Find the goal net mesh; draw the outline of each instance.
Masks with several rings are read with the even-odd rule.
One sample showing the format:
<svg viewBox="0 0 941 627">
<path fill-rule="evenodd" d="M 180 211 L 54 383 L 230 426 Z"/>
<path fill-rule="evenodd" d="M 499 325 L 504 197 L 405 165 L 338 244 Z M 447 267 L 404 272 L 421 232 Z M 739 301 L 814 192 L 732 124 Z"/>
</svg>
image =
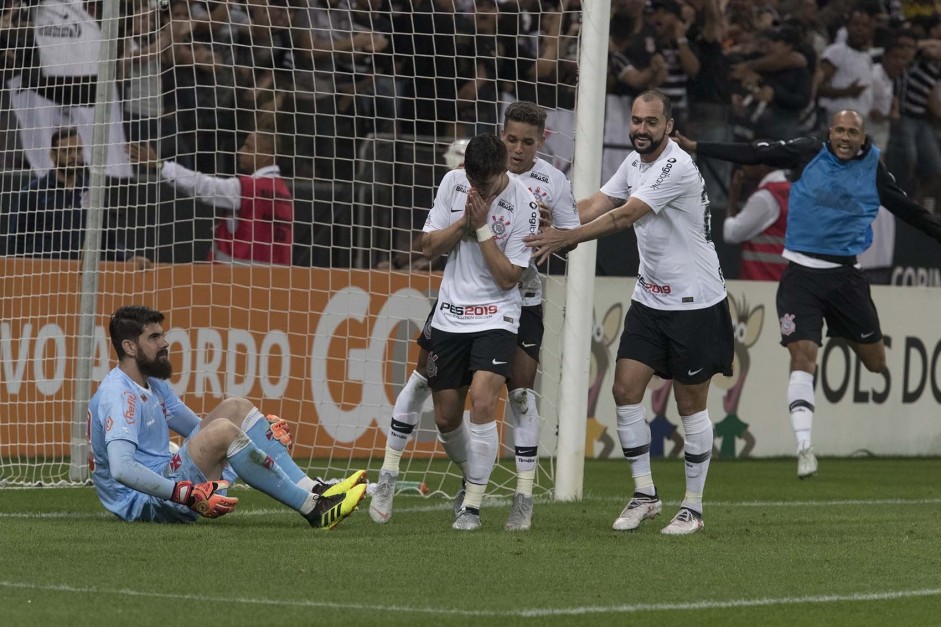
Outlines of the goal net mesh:
<svg viewBox="0 0 941 627">
<path fill-rule="evenodd" d="M 277 414 L 292 423 L 295 443 L 292 455 L 313 475 L 333 478 L 365 466 L 375 481 L 396 396 L 414 368 L 418 350 L 414 342 L 435 299 L 443 262 L 421 259 L 417 238 L 441 178 L 459 157 L 457 140 L 500 130 L 502 109 L 517 98 L 535 101 L 549 111 L 549 138 L 542 156 L 567 173 L 572 158 L 579 17 L 577 3 L 410 0 L 251 0 L 220 2 L 133 0 L 4 0 L 0 36 L 4 56 L 0 117 L 0 485 L 81 483 L 87 475 L 84 417 L 88 398 L 116 361 L 107 332 L 109 314 L 124 304 L 144 304 L 165 312 L 175 388 L 189 406 L 203 416 L 227 396 L 246 396 L 266 414 Z M 400 482 L 424 483 L 430 493 L 455 491 L 461 472 L 447 463 L 436 437 L 430 399 L 403 458 Z M 537 495 L 551 491 L 556 412 L 552 403 L 544 401 Z M 490 486 L 494 494 L 510 494 L 515 484 L 512 438 L 500 420 L 502 451 Z M 257 191 L 266 202 L 244 203 L 244 193 L 275 166 L 283 183 Z M 554 367 L 549 381 L 541 374 L 535 388 L 558 385 L 558 339 L 547 343 L 541 359 Z M 561 304 L 547 301 L 547 338 L 561 335 Z M 564 265 L 553 260 L 547 293 L 559 295 Z M 275 227 L 245 232 L 239 218 L 253 213 Z M 82 319 L 93 319 L 93 337 L 82 338 Z"/>
</svg>

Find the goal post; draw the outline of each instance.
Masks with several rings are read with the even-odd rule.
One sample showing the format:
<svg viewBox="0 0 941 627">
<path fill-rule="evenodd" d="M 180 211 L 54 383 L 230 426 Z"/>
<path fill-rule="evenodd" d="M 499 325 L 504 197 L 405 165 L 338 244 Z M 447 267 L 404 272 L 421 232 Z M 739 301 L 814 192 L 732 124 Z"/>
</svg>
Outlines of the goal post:
<svg viewBox="0 0 941 627">
<path fill-rule="evenodd" d="M 258 0 L 202 8 L 183 2 L 105 0 L 97 16 L 87 12 L 83 0 L 40 0 L 16 18 L 21 26 L 6 44 L 20 61 L 33 64 L 3 78 L 0 116 L 9 121 L 0 152 L 0 486 L 81 483 L 88 479 L 87 405 L 99 382 L 116 363 L 107 330 L 109 314 L 124 304 L 144 304 L 165 312 L 175 390 L 202 416 L 228 396 L 243 396 L 294 425 L 294 456 L 310 474 L 333 478 L 365 466 L 374 480 L 381 464 L 392 407 L 418 356 L 414 341 L 437 294 L 442 263 L 422 260 L 415 242 L 459 139 L 499 128 L 504 107 L 515 98 L 532 98 L 548 111 L 549 139 L 541 156 L 568 174 L 578 199 L 598 190 L 609 6 L 605 0 L 582 0 L 580 11 L 564 8 L 560 20 L 569 28 L 581 24 L 568 60 L 578 66 L 577 102 L 560 94 L 571 85 L 527 74 L 545 48 L 540 31 L 502 31 L 560 17 L 506 13 L 506 3 L 495 3 L 496 24 L 487 21 L 488 2 L 460 3 L 455 14 L 437 14 L 420 0 L 406 21 L 398 14 L 316 13 L 301 2 Z M 581 497 L 595 246 L 587 244 L 570 254 L 567 268 L 556 258 L 546 276 L 546 335 L 536 387 L 542 424 L 536 494 L 569 500 Z M 290 262 L 250 259 L 218 263 L 240 251 L 219 246 L 219 236 L 244 207 L 227 201 L 225 184 L 188 184 L 179 167 L 248 185 L 256 168 L 241 163 L 250 134 L 274 151 L 292 208 Z M 54 202 L 28 186 L 56 173 L 50 158 L 53 131 L 76 128 L 88 173 L 69 209 L 85 212 L 82 227 L 66 225 L 55 251 L 23 248 L 49 234 L 37 222 L 39 203 Z M 461 472 L 448 464 L 437 439 L 430 399 L 402 461 L 402 485 L 424 484 L 427 493 L 454 492 Z M 476 71 L 480 59 L 503 72 L 512 64 L 517 91 L 467 92 L 460 72 Z M 514 461 L 509 429 L 500 419 L 501 450 L 490 493 L 509 496 L 514 488 Z M 399 53 L 403 28 L 455 46 L 449 58 L 414 43 L 408 55 Z M 477 50 L 469 28 L 495 31 L 530 47 Z M 428 70 L 450 58 L 455 65 L 448 81 L 420 82 L 414 77 L 441 78 Z M 39 28 L 35 13 L 47 4 L 63 11 Z M 348 46 L 367 46 L 371 53 L 326 52 Z M 131 263 L 131 255 L 148 258 L 151 268 Z"/>
</svg>

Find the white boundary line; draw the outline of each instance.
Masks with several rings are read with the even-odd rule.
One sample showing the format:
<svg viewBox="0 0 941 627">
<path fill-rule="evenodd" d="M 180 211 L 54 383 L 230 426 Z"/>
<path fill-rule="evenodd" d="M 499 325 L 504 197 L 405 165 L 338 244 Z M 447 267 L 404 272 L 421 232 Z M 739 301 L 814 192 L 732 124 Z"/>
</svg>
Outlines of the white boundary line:
<svg viewBox="0 0 941 627">
<path fill-rule="evenodd" d="M 941 596 L 941 589 L 928 589 L 775 598 L 712 600 L 705 600 L 682 603 L 650 604 L 624 604 L 609 606 L 581 606 L 565 608 L 534 608 L 502 611 L 496 610 L 468 610 L 444 607 L 414 607 L 399 605 L 358 604 L 311 600 L 292 600 L 246 597 L 230 597 L 184 594 L 175 594 L 136 590 L 127 588 L 111 589 L 65 585 L 49 585 L 10 581 L 0 581 L 0 588 L 78 594 L 105 594 L 112 597 L 117 596 L 194 601 L 201 603 L 239 604 L 284 607 L 325 608 L 377 612 L 389 612 L 453 616 L 510 618 L 538 618 L 558 616 L 613 614 L 632 614 L 646 612 L 667 612 L 712 609 L 729 609 L 783 605 L 835 603 L 840 602 L 868 602 Z"/>
<path fill-rule="evenodd" d="M 835 500 L 773 501 L 707 501 L 706 505 L 713 507 L 773 508 L 788 507 L 845 507 L 882 505 L 909 506 L 941 505 L 941 498 L 929 498 L 927 499 L 857 499 Z M 115 517 L 107 512 L 0 512 L 0 519 L 29 519 L 44 520 L 64 519 L 77 520 L 100 519 L 111 519 Z M 452 506 L 450 500 L 437 499 L 433 502 L 396 508 L 396 512 L 423 512 L 451 510 Z M 258 508 L 241 510 L 237 512 L 238 517 L 249 516 L 295 515 L 292 511 L 286 508 Z M 624 502 L 622 497 L 587 497 L 581 502 Z M 485 508 L 507 504 L 510 499 L 489 497 L 484 500 Z M 679 501 L 663 500 L 665 505 L 680 505 Z M 540 503 L 544 506 L 555 505 L 554 501 Z M 418 501 L 413 496 L 412 501 Z"/>
</svg>

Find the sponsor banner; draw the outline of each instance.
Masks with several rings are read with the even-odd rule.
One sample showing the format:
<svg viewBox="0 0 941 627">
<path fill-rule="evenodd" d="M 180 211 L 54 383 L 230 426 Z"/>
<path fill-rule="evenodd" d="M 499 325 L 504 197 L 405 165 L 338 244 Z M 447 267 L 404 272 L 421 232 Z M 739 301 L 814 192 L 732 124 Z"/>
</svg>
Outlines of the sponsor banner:
<svg viewBox="0 0 941 627">
<path fill-rule="evenodd" d="M 818 356 L 813 437 L 819 455 L 941 455 L 941 422 L 938 418 L 938 405 L 941 400 L 941 332 L 932 313 L 941 305 L 937 290 L 876 286 L 871 289 L 886 339 L 888 375 L 869 373 L 845 342 L 825 338 Z M 787 393 L 790 354 L 780 344 L 782 322 L 778 320 L 775 304 L 776 283 L 731 281 L 728 285 L 735 335 L 735 376 L 714 378 L 707 405 L 716 431 L 715 447 L 720 457 L 795 455 L 796 444 L 789 420 Z M 614 405 L 611 393 L 617 346 L 635 280 L 621 278 L 597 278 L 596 283 L 587 417 L 586 454 L 590 457 L 620 457 Z M 682 455 L 682 428 L 670 382 L 654 378 L 644 402 L 653 435 L 652 452 L 659 457 Z M 544 415 L 558 405 L 558 386 L 542 384 Z M 546 333 L 543 355 L 559 353 L 560 339 L 557 334 Z M 561 309 L 546 307 L 547 327 L 561 328 Z M 547 293 L 550 302 L 561 302 L 565 286 L 551 281 Z M 546 364 L 543 381 L 558 381 L 557 364 Z M 552 451 L 553 442 L 543 441 L 543 446 Z"/>
<path fill-rule="evenodd" d="M 164 312 L 174 372 L 173 387 L 190 407 L 203 416 L 227 396 L 246 396 L 264 412 L 277 414 L 292 422 L 297 450 L 302 455 L 329 456 L 342 446 L 345 456 L 364 456 L 386 444 L 376 425 L 388 430 L 392 404 L 416 361 L 418 349 L 414 342 L 431 308 L 439 278 L 415 274 L 258 266 L 199 265 L 166 265 L 144 272 L 129 272 L 125 264 L 104 264 L 100 279 L 91 392 L 117 361 L 107 335 L 108 315 L 123 304 L 143 304 Z M 74 397 L 80 279 L 78 262 L 0 258 L 0 456 L 67 455 Z M 415 444 L 420 452 L 433 450 L 434 438 Z"/>
<path fill-rule="evenodd" d="M 432 306 L 439 278 L 415 274 L 258 266 L 167 265 L 145 272 L 129 272 L 125 264 L 102 264 L 91 391 L 116 363 L 107 335 L 108 314 L 123 304 L 143 304 L 164 311 L 174 369 L 173 386 L 196 412 L 204 415 L 226 396 L 247 396 L 266 413 L 276 413 L 293 423 L 298 455 L 364 457 L 383 449 L 395 396 L 410 374 L 418 352 L 414 341 Z M 937 291 L 883 286 L 872 288 L 887 340 L 888 376 L 868 373 L 845 343 L 826 339 L 820 351 L 814 430 L 815 444 L 820 454 L 941 455 L 941 422 L 936 417 L 941 395 L 941 334 L 929 313 L 939 308 Z M 0 456 L 67 455 L 69 448 L 75 381 L 80 276 L 78 262 L 0 258 Z M 779 345 L 781 323 L 775 312 L 775 283 L 731 281 L 729 287 L 735 331 L 735 376 L 714 379 L 708 408 L 716 429 L 716 449 L 721 457 L 793 455 L 795 446 L 787 411 L 788 352 Z M 620 457 L 611 391 L 617 346 L 635 280 L 621 278 L 597 278 L 588 385 L 586 454 L 590 457 Z M 557 276 L 547 282 L 546 325 L 539 382 L 540 408 L 547 426 L 555 423 L 558 399 L 564 282 Z M 653 454 L 677 457 L 682 451 L 682 429 L 670 383 L 655 379 L 644 402 L 654 435 Z M 435 449 L 431 401 L 424 408 L 420 426 L 428 431 L 413 444 L 423 454 Z M 555 451 L 555 428 L 542 428 L 541 453 Z"/>
</svg>

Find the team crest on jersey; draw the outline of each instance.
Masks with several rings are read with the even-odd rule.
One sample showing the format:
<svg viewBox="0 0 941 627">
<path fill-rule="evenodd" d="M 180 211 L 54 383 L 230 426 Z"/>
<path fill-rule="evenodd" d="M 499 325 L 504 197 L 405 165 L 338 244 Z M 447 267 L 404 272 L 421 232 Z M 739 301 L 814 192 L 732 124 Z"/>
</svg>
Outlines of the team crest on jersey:
<svg viewBox="0 0 941 627">
<path fill-rule="evenodd" d="M 491 229 L 495 238 L 502 239 L 506 236 L 507 231 L 511 224 L 506 220 L 504 216 L 492 216 L 492 220 Z"/>
<path fill-rule="evenodd" d="M 427 374 L 429 379 L 433 378 L 437 375 L 438 371 L 437 363 L 438 355 L 433 352 L 429 352 L 428 359 L 426 367 Z"/>
<path fill-rule="evenodd" d="M 791 314 L 784 314 L 780 319 L 780 331 L 783 337 L 789 336 L 796 330 L 795 315 Z"/>
<path fill-rule="evenodd" d="M 550 190 L 544 189 L 540 186 L 533 187 L 535 188 L 530 188 L 530 192 L 537 198 L 541 200 L 547 204 L 550 196 Z"/>
<path fill-rule="evenodd" d="M 109 433 L 113 426 L 113 419 L 109 416 L 108 416 L 105 421 L 105 431 Z"/>
</svg>

